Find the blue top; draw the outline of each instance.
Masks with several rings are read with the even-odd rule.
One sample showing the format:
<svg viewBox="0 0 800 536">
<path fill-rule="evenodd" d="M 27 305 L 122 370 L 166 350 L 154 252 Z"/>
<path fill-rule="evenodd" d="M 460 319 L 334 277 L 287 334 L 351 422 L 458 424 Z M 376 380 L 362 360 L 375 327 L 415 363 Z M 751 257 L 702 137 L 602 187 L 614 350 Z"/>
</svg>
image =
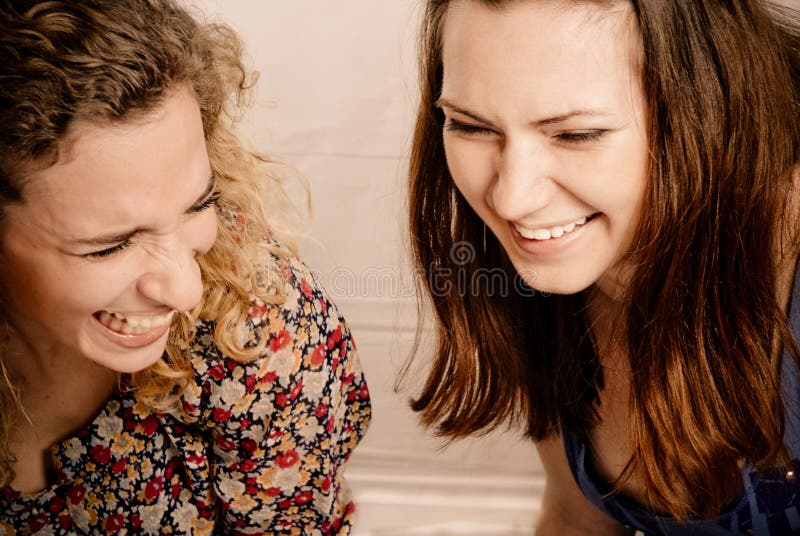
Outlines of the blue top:
<svg viewBox="0 0 800 536">
<path fill-rule="evenodd" d="M 587 445 L 571 433 L 563 433 L 567 459 L 574 478 L 585 496 L 603 512 L 621 523 L 649 535 L 729 535 L 733 534 L 774 535 L 800 534 L 800 373 L 793 358 L 785 350 L 781 370 L 781 387 L 786 409 L 785 439 L 791 460 L 791 469 L 796 476 L 788 479 L 785 470 L 756 472 L 752 466 L 743 468 L 743 490 L 737 500 L 716 518 L 681 523 L 670 517 L 654 514 L 635 501 L 619 494 L 604 499 L 603 494 L 611 489 L 593 466 L 591 456 L 587 456 Z M 789 312 L 790 324 L 795 337 L 800 339 L 800 270 L 796 271 Z"/>
</svg>

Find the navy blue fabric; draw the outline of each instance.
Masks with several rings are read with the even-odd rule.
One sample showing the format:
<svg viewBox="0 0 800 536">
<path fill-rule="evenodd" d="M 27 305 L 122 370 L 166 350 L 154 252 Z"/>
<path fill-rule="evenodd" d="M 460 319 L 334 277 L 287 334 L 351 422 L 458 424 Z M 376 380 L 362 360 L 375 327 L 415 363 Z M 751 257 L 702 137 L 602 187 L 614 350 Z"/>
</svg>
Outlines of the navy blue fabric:
<svg viewBox="0 0 800 536">
<path fill-rule="evenodd" d="M 786 413 L 785 439 L 789 451 L 794 477 L 787 476 L 787 469 L 757 472 L 751 466 L 743 469 L 743 489 L 738 499 L 714 519 L 678 523 L 674 519 L 653 514 L 637 503 L 618 494 L 608 498 L 603 498 L 610 488 L 593 467 L 584 442 L 572 434 L 564 433 L 564 444 L 569 465 L 578 485 L 586 497 L 602 511 L 622 523 L 650 535 L 712 535 L 751 534 L 761 536 L 770 536 L 800 534 L 800 373 L 794 359 L 785 351 L 782 362 L 781 385 Z M 789 311 L 791 326 L 796 338 L 800 341 L 800 269 L 795 274 L 795 279 Z"/>
</svg>

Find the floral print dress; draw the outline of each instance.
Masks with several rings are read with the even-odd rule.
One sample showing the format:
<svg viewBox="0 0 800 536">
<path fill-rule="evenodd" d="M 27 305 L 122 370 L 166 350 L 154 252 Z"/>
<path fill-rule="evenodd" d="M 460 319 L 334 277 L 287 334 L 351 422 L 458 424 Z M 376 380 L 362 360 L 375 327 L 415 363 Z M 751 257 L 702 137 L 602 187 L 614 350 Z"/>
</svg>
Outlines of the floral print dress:
<svg viewBox="0 0 800 536">
<path fill-rule="evenodd" d="M 249 344 L 256 344 L 263 335 L 269 338 L 260 358 L 243 364 L 221 354 L 212 341 L 213 323 L 198 320 L 191 350 L 195 376 L 183 383 L 179 409 L 172 414 L 154 414 L 124 384 L 89 426 L 50 449 L 58 476 L 56 484 L 35 494 L 23 494 L 9 487 L 0 489 L 0 534 L 254 534 L 321 535 L 350 533 L 355 508 L 342 475 L 343 465 L 367 428 L 371 413 L 369 394 L 346 323 L 299 260 L 284 260 L 272 255 L 264 261 L 279 272 L 287 284 L 286 298 L 280 306 L 253 300 L 242 337 Z"/>
</svg>

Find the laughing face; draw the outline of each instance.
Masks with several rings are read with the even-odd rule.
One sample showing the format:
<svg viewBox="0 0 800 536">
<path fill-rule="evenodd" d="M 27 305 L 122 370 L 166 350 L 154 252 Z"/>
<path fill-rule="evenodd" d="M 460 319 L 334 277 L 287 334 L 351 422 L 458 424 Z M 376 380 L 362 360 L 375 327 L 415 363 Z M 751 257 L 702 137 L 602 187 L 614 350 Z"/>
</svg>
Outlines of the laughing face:
<svg viewBox="0 0 800 536">
<path fill-rule="evenodd" d="M 638 44 L 634 17 L 626 3 L 613 7 L 552 1 L 512 2 L 501 8 L 485 6 L 483 2 L 456 0 L 449 7 L 442 27 L 443 88 L 438 103 L 446 116 L 443 135 L 448 167 L 458 189 L 502 244 L 519 274 L 535 289 L 562 294 L 576 293 L 595 283 L 607 294 L 614 295 L 625 271 L 624 259 L 638 216 L 646 184 L 648 152 L 642 92 L 634 65 Z"/>
<path fill-rule="evenodd" d="M 202 285 L 196 257 L 208 251 L 216 239 L 217 219 L 213 209 L 215 184 L 209 163 L 198 105 L 188 89 L 176 89 L 152 113 L 120 124 L 76 123 L 70 129 L 57 163 L 24 178 L 22 202 L 5 207 L 0 234 L 0 256 L 5 313 L 22 348 L 30 355 L 43 359 L 88 359 L 113 371 L 127 373 L 142 370 L 159 359 L 163 353 L 173 313 L 192 309 L 201 301 Z"/>
</svg>

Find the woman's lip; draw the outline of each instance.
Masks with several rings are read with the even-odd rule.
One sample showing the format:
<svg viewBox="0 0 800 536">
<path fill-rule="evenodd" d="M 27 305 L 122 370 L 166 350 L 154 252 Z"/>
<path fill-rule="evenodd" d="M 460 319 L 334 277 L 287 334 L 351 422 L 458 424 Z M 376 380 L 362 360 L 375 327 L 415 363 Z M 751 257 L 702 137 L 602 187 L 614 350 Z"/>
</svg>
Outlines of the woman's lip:
<svg viewBox="0 0 800 536">
<path fill-rule="evenodd" d="M 573 231 L 558 238 L 552 238 L 545 240 L 528 239 L 523 237 L 516 229 L 513 222 L 509 222 L 509 228 L 518 246 L 525 252 L 538 256 L 554 256 L 562 253 L 583 237 L 583 236 L 601 214 L 595 214 L 590 218 L 584 224 Z"/>
<path fill-rule="evenodd" d="M 105 326 L 93 315 L 92 320 L 96 326 L 105 337 L 116 345 L 129 349 L 135 349 L 144 347 L 154 343 L 166 335 L 171 327 L 171 322 L 140 334 L 130 334 L 128 335 L 115 332 Z"/>
</svg>

